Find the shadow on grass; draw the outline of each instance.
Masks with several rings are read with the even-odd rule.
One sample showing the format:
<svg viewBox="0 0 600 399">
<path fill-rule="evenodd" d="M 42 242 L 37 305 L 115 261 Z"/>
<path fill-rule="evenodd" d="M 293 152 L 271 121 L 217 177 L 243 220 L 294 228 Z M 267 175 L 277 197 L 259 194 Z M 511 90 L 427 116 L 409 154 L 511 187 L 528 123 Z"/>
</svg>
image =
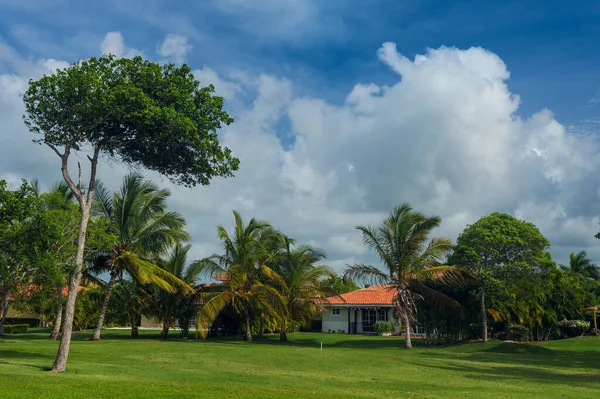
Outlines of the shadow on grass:
<svg viewBox="0 0 600 399">
<path fill-rule="evenodd" d="M 46 359 L 50 361 L 53 359 L 53 356 L 45 355 L 37 353 L 9 350 L 0 350 L 0 364 L 13 365 L 24 366 L 34 368 L 43 371 L 50 371 L 52 367 L 16 362 L 11 362 L 10 359 L 18 360 L 23 359 Z"/>
<path fill-rule="evenodd" d="M 600 369 L 600 358 L 597 352 L 581 350 L 577 351 L 557 349 L 553 349 L 537 344 L 501 343 L 487 349 L 466 353 L 456 353 L 458 359 L 476 362 L 487 363 L 496 363 L 514 366 L 524 366 L 547 367 L 555 369 Z M 433 358 L 452 358 L 452 354 L 435 351 L 428 352 L 428 357 Z"/>
<path fill-rule="evenodd" d="M 600 374 L 591 372 L 589 373 L 578 372 L 571 370 L 565 370 L 533 367 L 524 364 L 520 366 L 500 366 L 462 365 L 450 362 L 440 365 L 433 365 L 429 364 L 428 367 L 462 373 L 465 378 L 481 381 L 499 382 L 504 380 L 516 383 L 520 380 L 525 380 L 542 384 L 556 384 L 568 386 L 579 386 L 600 389 Z"/>
</svg>

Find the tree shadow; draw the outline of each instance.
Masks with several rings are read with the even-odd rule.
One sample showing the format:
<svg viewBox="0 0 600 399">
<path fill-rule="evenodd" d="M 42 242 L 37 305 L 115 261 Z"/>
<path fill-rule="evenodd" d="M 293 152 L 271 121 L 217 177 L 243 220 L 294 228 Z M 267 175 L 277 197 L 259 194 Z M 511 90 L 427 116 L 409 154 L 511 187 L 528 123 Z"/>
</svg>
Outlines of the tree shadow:
<svg viewBox="0 0 600 399">
<path fill-rule="evenodd" d="M 516 382 L 520 380 L 534 381 L 541 384 L 557 384 L 571 387 L 576 386 L 591 388 L 600 389 L 600 374 L 594 373 L 575 372 L 571 370 L 562 370 L 554 368 L 549 368 L 529 367 L 524 365 L 518 366 L 492 366 L 488 368 L 483 368 L 480 366 L 460 365 L 449 361 L 442 365 L 437 364 L 435 365 L 429 364 L 428 367 L 462 373 L 465 378 L 481 381 L 497 382 L 503 380 Z"/>
<path fill-rule="evenodd" d="M 13 350 L 0 350 L 0 364 L 13 365 L 24 366 L 33 368 L 44 371 L 48 371 L 51 370 L 51 367 L 43 366 L 32 364 L 16 362 L 11 362 L 10 359 L 51 359 L 54 357 L 52 356 L 37 353 L 17 351 Z"/>
</svg>

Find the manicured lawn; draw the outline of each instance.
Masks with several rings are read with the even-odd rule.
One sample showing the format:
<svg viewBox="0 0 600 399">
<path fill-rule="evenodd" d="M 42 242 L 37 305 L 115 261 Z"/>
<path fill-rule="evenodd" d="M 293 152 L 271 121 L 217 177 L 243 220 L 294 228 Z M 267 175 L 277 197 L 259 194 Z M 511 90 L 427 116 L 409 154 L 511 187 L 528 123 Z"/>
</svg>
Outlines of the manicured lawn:
<svg viewBox="0 0 600 399">
<path fill-rule="evenodd" d="M 157 331 L 141 331 L 140 339 L 130 340 L 127 331 L 105 331 L 101 342 L 88 341 L 90 332 L 75 334 L 67 374 L 54 374 L 49 372 L 58 343 L 49 341 L 45 330 L 35 330 L 27 335 L 0 337 L 0 397 L 4 399 L 15 398 L 282 398 L 587 398 L 600 397 L 600 338 L 587 337 L 533 345 L 492 342 L 485 344 L 471 343 L 439 348 L 418 347 L 410 351 L 402 350 L 402 339 L 395 337 L 368 337 L 310 333 L 289 334 L 291 341 L 281 345 L 275 336 L 250 344 L 231 339 L 214 339 L 206 341 L 159 340 Z"/>
</svg>

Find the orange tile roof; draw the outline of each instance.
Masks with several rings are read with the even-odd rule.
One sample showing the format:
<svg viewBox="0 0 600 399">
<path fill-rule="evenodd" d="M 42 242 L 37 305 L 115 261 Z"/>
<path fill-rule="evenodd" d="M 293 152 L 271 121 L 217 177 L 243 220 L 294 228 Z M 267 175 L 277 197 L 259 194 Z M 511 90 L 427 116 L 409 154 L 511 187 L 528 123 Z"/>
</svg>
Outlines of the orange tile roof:
<svg viewBox="0 0 600 399">
<path fill-rule="evenodd" d="M 213 279 L 219 281 L 228 281 L 229 279 L 229 274 L 227 273 L 222 273 L 220 274 L 219 274 L 212 276 Z"/>
<path fill-rule="evenodd" d="M 328 306 L 329 305 L 392 305 L 393 299 L 397 291 L 395 289 L 393 285 L 376 285 L 373 286 L 357 290 L 347 293 L 327 298 L 322 305 Z"/>
</svg>

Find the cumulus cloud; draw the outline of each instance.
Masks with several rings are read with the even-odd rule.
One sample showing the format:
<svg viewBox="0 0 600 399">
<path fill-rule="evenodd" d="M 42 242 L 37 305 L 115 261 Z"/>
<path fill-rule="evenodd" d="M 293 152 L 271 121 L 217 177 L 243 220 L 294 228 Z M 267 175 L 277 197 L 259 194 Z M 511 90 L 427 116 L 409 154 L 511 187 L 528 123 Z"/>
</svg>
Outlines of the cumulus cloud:
<svg viewBox="0 0 600 399">
<path fill-rule="evenodd" d="M 600 256 L 593 234 L 597 231 L 597 215 L 600 204 L 598 185 L 599 147 L 593 136 L 572 135 L 547 109 L 526 117 L 517 116 L 520 99 L 508 89 L 509 69 L 498 56 L 482 48 L 459 49 L 447 47 L 429 50 L 411 60 L 399 53 L 394 44 L 387 43 L 377 52 L 380 60 L 399 74 L 396 84 L 386 86 L 358 83 L 341 104 L 333 104 L 319 98 L 296 97 L 290 80 L 264 75 L 230 81 L 207 67 L 194 72 L 203 83 L 214 83 L 220 95 L 231 97 L 241 91 L 256 93 L 252 101 L 233 115 L 237 121 L 221 131 L 221 139 L 242 161 L 235 179 L 216 179 L 210 186 L 191 189 L 176 186 L 152 173 L 147 174 L 173 191 L 171 205 L 186 217 L 193 240 L 193 257 L 205 256 L 220 249 L 214 226 L 232 227 L 231 209 L 240 210 L 243 216 L 265 219 L 299 241 L 315 244 L 328 252 L 328 263 L 340 272 L 345 264 L 357 261 L 377 264 L 375 255 L 362 245 L 356 224 L 378 224 L 395 205 L 408 200 L 417 209 L 443 217 L 442 227 L 434 233 L 455 238 L 468 224 L 493 211 L 508 212 L 536 223 L 553 244 L 554 257 L 563 262 L 571 251 L 586 249 L 597 260 Z M 57 161 L 48 150 L 33 145 L 19 117 L 23 110 L 20 97 L 30 73 L 48 62 L 37 62 L 15 74 L 0 74 L 0 113 L 2 142 L 8 144 L 0 149 L 0 177 L 38 177 L 48 184 L 60 178 Z M 127 169 L 103 163 L 99 175 L 115 187 Z M 281 136 L 291 135 L 293 143 L 282 143 Z"/>
<path fill-rule="evenodd" d="M 172 34 L 168 34 L 165 39 L 161 44 L 158 50 L 158 54 L 164 57 L 169 58 L 178 63 L 184 63 L 187 55 L 187 53 L 194 47 L 188 43 L 188 39 L 183 36 Z"/>
<path fill-rule="evenodd" d="M 100 45 L 101 54 L 114 54 L 118 58 L 131 58 L 137 55 L 143 55 L 140 51 L 132 48 L 126 47 L 125 42 L 121 33 L 121 32 L 116 31 L 114 32 L 108 32 L 103 40 Z"/>
<path fill-rule="evenodd" d="M 198 69 L 193 71 L 194 76 L 201 82 L 202 86 L 206 86 L 212 84 L 215 88 L 215 93 L 227 100 L 232 100 L 241 89 L 241 86 L 237 83 L 230 81 L 221 78 L 216 71 L 206 66 L 201 69 Z"/>
</svg>

